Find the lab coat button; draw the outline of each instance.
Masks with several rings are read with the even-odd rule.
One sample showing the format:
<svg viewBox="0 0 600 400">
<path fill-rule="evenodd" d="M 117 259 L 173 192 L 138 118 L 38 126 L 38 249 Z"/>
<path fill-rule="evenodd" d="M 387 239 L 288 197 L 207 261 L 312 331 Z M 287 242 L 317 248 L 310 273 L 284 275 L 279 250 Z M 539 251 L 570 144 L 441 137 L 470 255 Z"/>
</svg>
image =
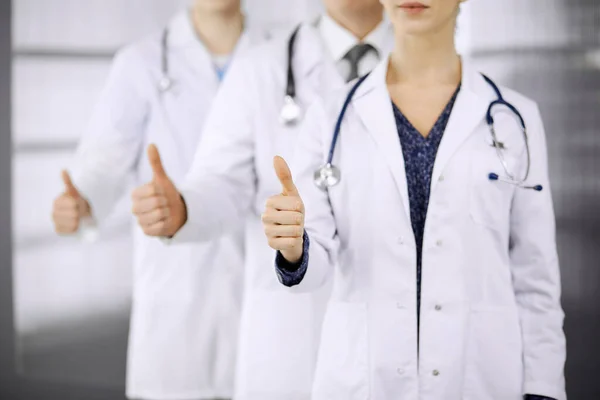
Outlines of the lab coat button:
<svg viewBox="0 0 600 400">
<path fill-rule="evenodd" d="M 401 304 L 399 301 L 396 305 L 398 309 L 402 309 L 404 308 L 402 304 Z"/>
<path fill-rule="evenodd" d="M 442 307 L 442 306 L 438 304 L 439 305 L 435 305 L 435 310 L 437 311 L 441 311 Z"/>
<path fill-rule="evenodd" d="M 399 368 L 398 367 L 397 372 L 399 375 L 403 375 L 405 371 L 403 370 L 405 369 Z"/>
<path fill-rule="evenodd" d="M 432 376 L 439 376 L 440 372 L 437 370 L 433 370 L 432 374 L 434 375 Z"/>
<path fill-rule="evenodd" d="M 444 175 L 440 175 L 439 180 L 441 182 L 443 182 L 445 178 Z"/>
<path fill-rule="evenodd" d="M 442 240 L 438 240 L 437 239 L 436 244 L 437 247 L 441 247 L 443 243 Z"/>
<path fill-rule="evenodd" d="M 397 242 L 399 245 L 403 245 L 404 243 L 404 238 L 400 236 L 400 237 L 397 238 Z"/>
</svg>

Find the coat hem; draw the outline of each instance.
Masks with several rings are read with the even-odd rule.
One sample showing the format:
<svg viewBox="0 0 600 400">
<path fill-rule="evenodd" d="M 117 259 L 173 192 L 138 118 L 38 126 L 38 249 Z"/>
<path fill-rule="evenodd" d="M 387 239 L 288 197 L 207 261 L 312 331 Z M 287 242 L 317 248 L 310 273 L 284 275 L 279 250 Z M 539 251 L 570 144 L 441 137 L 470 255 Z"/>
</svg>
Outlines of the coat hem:
<svg viewBox="0 0 600 400">
<path fill-rule="evenodd" d="M 541 382 L 531 382 L 524 385 L 524 393 L 531 394 L 535 394 L 540 396 L 544 396 L 558 400 L 566 400 L 567 398 L 566 393 L 564 389 L 556 386 Z"/>
<path fill-rule="evenodd" d="M 179 392 L 181 393 L 171 392 L 167 393 L 163 392 L 156 392 L 150 391 L 148 392 L 132 390 L 126 391 L 126 396 L 128 399 L 143 400 L 202 400 L 225 399 L 232 399 L 233 397 L 232 391 L 209 391 L 187 392 Z"/>
</svg>

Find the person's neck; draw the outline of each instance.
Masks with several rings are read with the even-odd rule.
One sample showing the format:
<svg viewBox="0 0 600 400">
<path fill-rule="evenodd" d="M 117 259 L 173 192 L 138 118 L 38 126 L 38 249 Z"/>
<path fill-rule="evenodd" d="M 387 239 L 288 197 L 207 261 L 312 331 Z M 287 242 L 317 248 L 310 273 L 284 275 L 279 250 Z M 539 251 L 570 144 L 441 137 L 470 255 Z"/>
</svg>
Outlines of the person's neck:
<svg viewBox="0 0 600 400">
<path fill-rule="evenodd" d="M 234 49 L 239 39 L 243 32 L 244 24 L 244 17 L 241 10 L 237 9 L 225 12 L 217 12 L 211 13 L 199 8 L 192 8 L 191 13 L 194 29 L 198 37 L 203 43 L 210 53 L 217 55 L 223 55 L 230 54 Z"/>
<path fill-rule="evenodd" d="M 388 73 L 388 84 L 407 83 L 424 86 L 444 84 L 457 85 L 461 79 L 461 60 L 457 53 L 454 42 L 454 27 L 452 26 L 430 35 L 421 35 L 423 36 L 397 34 L 395 38 L 395 47 L 390 56 L 390 67 Z"/>
<path fill-rule="evenodd" d="M 340 11 L 327 10 L 328 16 L 341 26 L 351 33 L 360 41 L 361 41 L 367 36 L 380 24 L 383 19 L 383 11 L 382 7 L 378 6 L 367 10 L 362 10 L 358 12 L 349 11 L 345 13 Z"/>
</svg>

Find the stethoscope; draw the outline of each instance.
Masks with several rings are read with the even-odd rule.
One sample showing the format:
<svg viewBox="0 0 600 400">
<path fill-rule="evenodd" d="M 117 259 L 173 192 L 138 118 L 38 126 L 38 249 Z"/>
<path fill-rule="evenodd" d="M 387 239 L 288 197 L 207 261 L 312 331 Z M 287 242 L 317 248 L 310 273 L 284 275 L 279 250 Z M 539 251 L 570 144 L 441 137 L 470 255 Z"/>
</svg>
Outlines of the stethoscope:
<svg viewBox="0 0 600 400">
<path fill-rule="evenodd" d="M 538 184 L 531 186 L 525 183 L 529 175 L 531 163 L 531 157 L 528 138 L 526 125 L 524 119 L 516 107 L 504 99 L 497 85 L 486 75 L 482 74 L 486 82 L 492 87 L 496 94 L 497 99 L 490 103 L 486 116 L 486 120 L 492 139 L 492 145 L 496 150 L 497 155 L 503 167 L 506 176 L 502 176 L 494 172 L 488 174 L 489 181 L 500 181 L 514 185 L 520 188 L 534 190 L 539 192 L 543 190 L 543 186 Z M 498 106 L 502 106 L 506 107 L 517 117 L 521 131 L 524 140 L 527 160 L 525 172 L 522 178 L 517 177 L 515 174 L 511 173 L 503 153 L 505 149 L 504 143 L 498 140 L 494 126 L 493 109 Z"/>
<path fill-rule="evenodd" d="M 293 32 L 288 41 L 287 58 L 287 79 L 286 90 L 284 99 L 284 103 L 280 112 L 280 120 L 283 125 L 292 126 L 296 124 L 301 120 L 302 110 L 301 108 L 296 100 L 296 91 L 295 78 L 292 65 L 296 41 L 301 25 L 298 25 Z"/>
<path fill-rule="evenodd" d="M 538 191 L 542 191 L 542 185 L 538 185 L 530 186 L 525 183 L 528 177 L 531 164 L 531 158 L 525 121 L 516 107 L 511 104 L 504 99 L 497 85 L 489 78 L 482 74 L 485 80 L 493 89 L 496 93 L 497 99 L 490 103 L 486 115 L 486 120 L 492 139 L 492 146 L 494 147 L 504 169 L 506 176 L 502 176 L 494 172 L 488 173 L 488 179 L 493 182 L 500 181 L 515 185 L 520 188 Z M 524 139 L 527 158 L 527 164 L 524 176 L 520 178 L 510 172 L 503 153 L 505 149 L 504 143 L 499 141 L 496 134 L 494 124 L 493 111 L 496 106 L 505 106 L 517 117 Z M 342 122 L 348 107 L 356 91 L 370 74 L 366 74 L 356 82 L 349 92 L 347 96 L 337 120 L 329 150 L 327 161 L 324 165 L 320 166 L 314 173 L 314 183 L 321 190 L 326 191 L 340 182 L 341 178 L 341 170 L 333 164 L 334 153 L 337 141 L 340 134 Z"/>
<path fill-rule="evenodd" d="M 169 70 L 168 49 L 168 45 L 169 29 L 165 28 L 162 33 L 161 40 L 161 77 L 158 82 L 158 88 L 160 93 L 165 93 L 169 91 L 173 86 L 174 82 L 170 75 Z M 220 82 L 223 78 L 224 74 L 224 70 L 217 70 L 216 72 Z"/>
<path fill-rule="evenodd" d="M 169 29 L 165 28 L 162 33 L 161 40 L 161 77 L 158 83 L 158 88 L 161 93 L 166 93 L 171 89 L 173 85 L 173 81 L 169 74 L 168 55 L 168 43 Z"/>
</svg>

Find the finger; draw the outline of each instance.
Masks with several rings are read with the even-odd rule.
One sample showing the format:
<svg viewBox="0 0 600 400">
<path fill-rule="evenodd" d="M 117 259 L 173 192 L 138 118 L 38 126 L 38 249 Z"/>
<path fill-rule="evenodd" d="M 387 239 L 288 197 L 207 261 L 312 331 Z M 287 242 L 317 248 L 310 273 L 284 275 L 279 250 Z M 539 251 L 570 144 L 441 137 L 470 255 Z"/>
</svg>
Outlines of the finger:
<svg viewBox="0 0 600 400">
<path fill-rule="evenodd" d="M 147 213 L 160 208 L 167 206 L 168 202 L 167 198 L 161 195 L 157 196 L 142 198 L 136 198 L 133 203 L 132 210 L 132 214 L 137 215 Z"/>
<path fill-rule="evenodd" d="M 74 198 L 76 198 L 80 197 L 80 195 L 78 191 L 72 182 L 69 173 L 65 170 L 64 169 L 61 173 L 62 180 L 65 186 L 65 193 Z"/>
<path fill-rule="evenodd" d="M 60 195 L 55 201 L 53 206 L 53 210 L 57 211 L 59 210 L 63 211 L 74 210 L 76 211 L 78 208 L 78 201 L 69 195 Z"/>
<path fill-rule="evenodd" d="M 274 238 L 299 238 L 303 236 L 304 231 L 302 226 L 296 225 L 266 225 L 265 228 L 265 233 L 267 237 Z"/>
<path fill-rule="evenodd" d="M 268 242 L 270 247 L 276 250 L 282 251 L 289 250 L 300 247 L 303 243 L 302 238 L 289 238 L 269 238 Z"/>
<path fill-rule="evenodd" d="M 155 144 L 150 144 L 147 149 L 147 155 L 154 175 L 154 179 L 163 179 L 168 177 L 163 167 L 160 155 L 157 148 Z"/>
<path fill-rule="evenodd" d="M 140 200 L 153 197 L 158 197 L 162 195 L 164 191 L 162 190 L 162 186 L 157 184 L 153 182 L 151 182 L 144 185 L 138 187 L 132 191 L 131 197 L 134 202 Z"/>
<path fill-rule="evenodd" d="M 275 156 L 273 162 L 275 171 L 279 180 L 282 185 L 282 194 L 289 196 L 299 196 L 298 191 L 293 181 L 291 172 L 288 165 L 284 159 L 279 156 Z"/>
<path fill-rule="evenodd" d="M 165 220 L 159 221 L 155 223 L 150 225 L 146 225 L 142 226 L 142 228 L 145 234 L 149 236 L 157 237 L 164 236 L 164 232 L 168 222 L 165 218 Z"/>
<path fill-rule="evenodd" d="M 263 213 L 262 218 L 262 222 L 266 224 L 294 225 L 302 225 L 304 220 L 304 216 L 301 212 L 291 211 L 280 211 L 273 209 L 268 209 Z"/>
<path fill-rule="evenodd" d="M 77 209 L 55 209 L 52 214 L 53 220 L 58 221 L 75 221 L 79 220 L 80 216 L 80 214 Z"/>
<path fill-rule="evenodd" d="M 70 222 L 67 222 L 63 221 L 56 223 L 55 224 L 55 232 L 61 234 L 71 234 L 77 232 L 79 228 L 79 224 L 78 220 L 74 220 Z"/>
<path fill-rule="evenodd" d="M 143 227 L 150 226 L 167 219 L 170 217 L 170 209 L 166 207 L 162 207 L 151 211 L 147 213 L 137 215 L 138 223 Z"/>
<path fill-rule="evenodd" d="M 290 211 L 303 212 L 304 208 L 302 201 L 299 197 L 292 197 L 280 195 L 281 196 L 274 196 L 268 199 L 266 204 L 266 208 L 274 209 L 281 211 Z"/>
</svg>

